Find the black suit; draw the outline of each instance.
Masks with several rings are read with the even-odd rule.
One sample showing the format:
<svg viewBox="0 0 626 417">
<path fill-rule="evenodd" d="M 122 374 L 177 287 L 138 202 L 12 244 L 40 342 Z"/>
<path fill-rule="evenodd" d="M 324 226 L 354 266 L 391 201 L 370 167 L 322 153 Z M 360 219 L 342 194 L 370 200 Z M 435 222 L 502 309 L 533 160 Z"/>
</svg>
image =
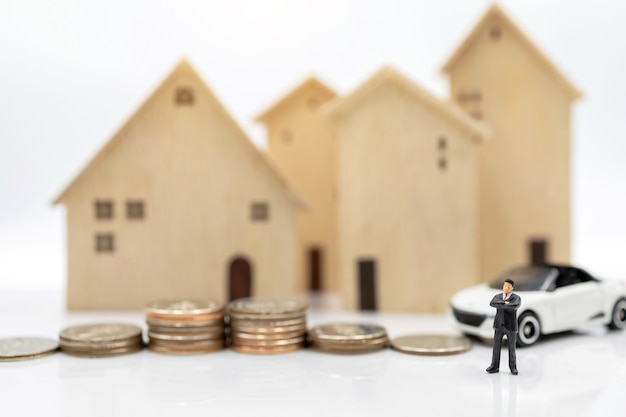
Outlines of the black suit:
<svg viewBox="0 0 626 417">
<path fill-rule="evenodd" d="M 499 369 L 501 346 L 502 340 L 505 334 L 507 336 L 509 356 L 509 368 L 516 371 L 516 354 L 515 350 L 518 327 L 516 313 L 521 303 L 521 299 L 517 294 L 511 293 L 505 303 L 502 292 L 494 296 L 490 304 L 491 307 L 495 307 L 497 310 L 493 326 L 495 330 L 491 368 Z"/>
</svg>

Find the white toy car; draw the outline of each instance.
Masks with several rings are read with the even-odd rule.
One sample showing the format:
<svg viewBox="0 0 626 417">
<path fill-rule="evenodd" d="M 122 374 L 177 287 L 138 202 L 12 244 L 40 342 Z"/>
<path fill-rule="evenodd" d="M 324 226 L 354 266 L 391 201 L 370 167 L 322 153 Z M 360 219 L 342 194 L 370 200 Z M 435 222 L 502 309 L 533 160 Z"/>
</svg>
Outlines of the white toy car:
<svg viewBox="0 0 626 417">
<path fill-rule="evenodd" d="M 571 330 L 583 325 L 595 323 L 608 325 L 612 329 L 626 329 L 626 282 L 602 280 L 593 277 L 584 270 L 570 266 L 548 264 L 543 266 L 528 266 L 515 268 L 500 276 L 489 285 L 483 284 L 462 290 L 453 296 L 451 304 L 454 321 L 459 330 L 464 333 L 486 339 L 492 339 L 494 334 L 493 323 L 496 310 L 489 305 L 493 296 L 502 291 L 502 284 L 507 277 L 515 282 L 514 292 L 521 297 L 521 305 L 517 312 L 519 328 L 517 342 L 518 346 L 530 346 L 537 342 L 541 335 Z"/>
</svg>

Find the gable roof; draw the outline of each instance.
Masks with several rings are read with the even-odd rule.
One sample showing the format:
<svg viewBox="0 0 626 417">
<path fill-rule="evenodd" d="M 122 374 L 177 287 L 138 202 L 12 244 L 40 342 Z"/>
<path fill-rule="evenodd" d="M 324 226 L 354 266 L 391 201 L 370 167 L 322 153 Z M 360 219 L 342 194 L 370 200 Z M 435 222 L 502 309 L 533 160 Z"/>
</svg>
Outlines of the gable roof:
<svg viewBox="0 0 626 417">
<path fill-rule="evenodd" d="M 473 139 L 480 141 L 488 139 L 490 135 L 490 131 L 487 126 L 482 123 L 475 120 L 464 111 L 453 103 L 444 102 L 437 98 L 391 67 L 387 66 L 382 68 L 369 79 L 362 84 L 348 95 L 344 97 L 334 99 L 325 105 L 322 111 L 333 118 L 346 113 L 376 90 L 387 83 L 391 83 L 412 96 L 416 99 L 440 113 L 455 123 L 462 129 L 472 135 Z"/>
<path fill-rule="evenodd" d="M 582 97 L 580 91 L 571 83 L 567 79 L 556 67 L 537 47 L 497 4 L 493 4 L 478 22 L 446 62 L 441 69 L 442 74 L 449 74 L 456 65 L 462 56 L 473 44 L 493 18 L 501 20 L 506 27 L 527 47 L 533 56 L 545 67 L 547 71 L 553 75 L 569 95 L 572 101 Z"/>
<path fill-rule="evenodd" d="M 336 97 L 336 93 L 330 88 L 320 81 L 315 77 L 311 76 L 294 88 L 266 110 L 255 118 L 254 120 L 261 123 L 265 121 L 274 113 L 286 104 L 293 98 L 302 91 L 308 88 L 313 87 L 320 89 L 332 97 Z"/>
<path fill-rule="evenodd" d="M 238 132 L 243 140 L 268 168 L 271 174 L 285 190 L 291 201 L 301 208 L 309 207 L 306 200 L 296 191 L 285 176 L 278 171 L 278 170 L 251 141 L 239 125 L 221 103 L 191 65 L 186 59 L 182 59 L 178 64 L 153 92 L 128 119 L 106 144 L 100 149 L 58 196 L 54 199 L 53 204 L 61 204 L 72 191 L 74 187 L 82 177 L 88 175 L 91 170 L 94 169 L 99 161 L 106 156 L 107 151 L 115 146 L 122 140 L 125 129 L 154 101 L 161 91 L 169 86 L 179 74 L 183 74 L 190 75 L 197 79 L 217 105 L 216 107 L 221 114 Z"/>
</svg>

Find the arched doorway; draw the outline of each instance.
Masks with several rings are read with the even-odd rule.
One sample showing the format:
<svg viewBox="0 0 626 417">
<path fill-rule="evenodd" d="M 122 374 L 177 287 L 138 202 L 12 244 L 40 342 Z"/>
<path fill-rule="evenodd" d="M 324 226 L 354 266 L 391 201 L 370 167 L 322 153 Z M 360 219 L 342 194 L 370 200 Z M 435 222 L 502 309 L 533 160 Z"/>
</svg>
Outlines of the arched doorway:
<svg viewBox="0 0 626 417">
<path fill-rule="evenodd" d="M 252 270 L 249 261 L 242 257 L 237 257 L 231 261 L 229 268 L 229 301 L 239 298 L 250 297 L 251 295 L 252 281 Z"/>
</svg>

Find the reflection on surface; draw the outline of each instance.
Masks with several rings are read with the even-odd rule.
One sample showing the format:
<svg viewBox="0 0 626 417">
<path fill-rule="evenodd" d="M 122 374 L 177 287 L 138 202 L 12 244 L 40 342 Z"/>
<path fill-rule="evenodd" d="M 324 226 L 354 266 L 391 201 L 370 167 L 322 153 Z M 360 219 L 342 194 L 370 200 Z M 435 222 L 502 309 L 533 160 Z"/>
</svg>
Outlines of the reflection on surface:
<svg viewBox="0 0 626 417">
<path fill-rule="evenodd" d="M 498 374 L 491 377 L 493 396 L 493 417 L 515 417 L 517 408 L 517 380 L 516 376 L 510 375 L 504 375 Z M 509 385 L 507 406 L 505 415 L 504 411 L 502 399 L 504 395 L 503 393 L 502 380 L 503 378 L 508 380 Z"/>
</svg>

